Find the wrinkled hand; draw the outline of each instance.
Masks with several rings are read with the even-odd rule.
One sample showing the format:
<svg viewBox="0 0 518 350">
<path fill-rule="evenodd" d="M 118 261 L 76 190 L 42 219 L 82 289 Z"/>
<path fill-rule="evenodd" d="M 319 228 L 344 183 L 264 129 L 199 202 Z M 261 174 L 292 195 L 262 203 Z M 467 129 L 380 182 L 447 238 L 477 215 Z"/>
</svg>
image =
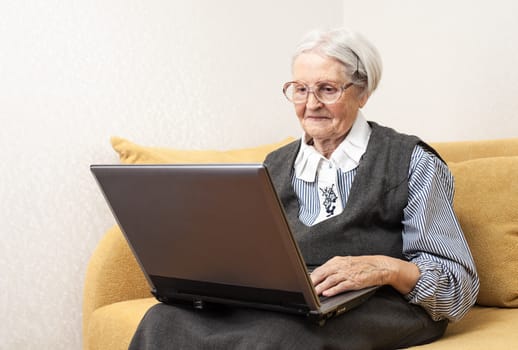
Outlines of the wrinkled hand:
<svg viewBox="0 0 518 350">
<path fill-rule="evenodd" d="M 356 290 L 372 286 L 377 286 L 390 284 L 402 293 L 409 293 L 415 286 L 420 275 L 419 271 L 415 265 L 405 261 L 385 256 L 338 256 L 331 259 L 316 269 L 311 274 L 311 279 L 315 287 L 317 294 L 321 294 L 325 296 L 332 296 L 350 290 Z"/>
</svg>

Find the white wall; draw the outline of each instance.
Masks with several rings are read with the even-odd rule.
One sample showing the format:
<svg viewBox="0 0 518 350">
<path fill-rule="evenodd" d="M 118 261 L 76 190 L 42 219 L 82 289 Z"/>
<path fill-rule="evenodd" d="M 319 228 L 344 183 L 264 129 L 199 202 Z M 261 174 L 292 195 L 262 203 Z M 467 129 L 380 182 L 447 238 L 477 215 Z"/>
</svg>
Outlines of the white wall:
<svg viewBox="0 0 518 350">
<path fill-rule="evenodd" d="M 516 106 L 517 23 L 512 20 L 518 6 L 511 0 L 478 4 L 472 1 L 325 1 L 238 1 L 96 0 L 84 1 L 34 0 L 0 1 L 0 149 L 4 151 L 0 169 L 0 302 L 0 349 L 80 349 L 81 293 L 87 260 L 104 231 L 114 223 L 88 171 L 89 164 L 118 161 L 108 142 L 109 135 L 123 136 L 142 144 L 169 147 L 226 148 L 250 146 L 279 140 L 288 135 L 300 135 L 291 107 L 284 101 L 279 88 L 289 77 L 289 57 L 300 35 L 312 26 L 334 27 L 344 23 L 365 33 L 379 48 L 385 63 L 385 77 L 366 108 L 367 117 L 431 140 L 479 139 L 518 136 L 518 125 L 513 112 Z"/>
<path fill-rule="evenodd" d="M 379 0 L 355 1 L 345 0 L 344 5 L 344 21 L 345 25 L 360 31 L 375 43 L 381 53 L 384 63 L 384 74 L 378 91 L 372 96 L 365 109 L 367 117 L 403 131 L 419 135 L 428 141 L 443 141 L 518 137 L 518 20 L 518 2 L 511 0 L 478 1 L 468 0 L 446 0 L 426 1 L 404 0 Z"/>
<path fill-rule="evenodd" d="M 251 146 L 280 140 L 289 135 L 299 135 L 299 129 L 290 107 L 281 94 L 282 83 L 290 77 L 290 56 L 297 40 L 315 21 L 338 26 L 342 21 L 342 0 L 327 1 L 325 8 L 315 2 L 265 0 L 256 2 L 197 0 L 174 1 L 162 0 L 0 1 L 0 149 L 4 152 L 0 168 L 0 349 L 79 349 L 81 341 L 81 309 L 83 278 L 88 258 L 101 236 L 114 222 L 89 172 L 90 163 L 118 162 L 109 144 L 110 135 L 118 135 L 146 145 L 185 148 L 227 148 Z"/>
</svg>

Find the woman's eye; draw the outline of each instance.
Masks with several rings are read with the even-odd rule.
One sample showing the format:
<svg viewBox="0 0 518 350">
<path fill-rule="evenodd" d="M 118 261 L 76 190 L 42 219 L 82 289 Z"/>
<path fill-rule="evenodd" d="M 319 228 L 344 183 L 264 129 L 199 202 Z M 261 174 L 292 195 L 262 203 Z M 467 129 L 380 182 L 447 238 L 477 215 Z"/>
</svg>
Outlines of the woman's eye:
<svg viewBox="0 0 518 350">
<path fill-rule="evenodd" d="M 333 94 L 337 92 L 337 88 L 331 85 L 323 85 L 319 87 L 319 91 L 326 94 Z"/>
</svg>

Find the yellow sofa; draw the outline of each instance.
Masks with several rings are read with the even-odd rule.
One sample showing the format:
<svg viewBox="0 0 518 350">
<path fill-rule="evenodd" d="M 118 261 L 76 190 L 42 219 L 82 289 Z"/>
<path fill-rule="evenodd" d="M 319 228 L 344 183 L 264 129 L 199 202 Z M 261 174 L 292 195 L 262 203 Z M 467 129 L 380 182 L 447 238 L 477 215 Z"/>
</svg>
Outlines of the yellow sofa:
<svg viewBox="0 0 518 350">
<path fill-rule="evenodd" d="M 501 140 L 438 143 L 432 144 L 448 163 L 456 180 L 455 210 L 470 246 L 480 275 L 481 287 L 476 306 L 459 322 L 450 324 L 444 337 L 436 342 L 418 347 L 424 349 L 518 349 L 518 262 L 518 139 L 503 139 Z M 105 234 L 92 256 L 86 274 L 83 305 L 83 339 L 84 349 L 126 349 L 137 326 L 144 314 L 156 301 L 151 297 L 147 283 L 120 230 L 115 226 Z M 260 162 L 267 153 L 291 140 L 254 148 L 228 151 L 198 151 L 178 150 L 140 146 L 124 139 L 113 137 L 112 146 L 119 153 L 122 163 L 181 163 L 234 162 Z"/>
</svg>

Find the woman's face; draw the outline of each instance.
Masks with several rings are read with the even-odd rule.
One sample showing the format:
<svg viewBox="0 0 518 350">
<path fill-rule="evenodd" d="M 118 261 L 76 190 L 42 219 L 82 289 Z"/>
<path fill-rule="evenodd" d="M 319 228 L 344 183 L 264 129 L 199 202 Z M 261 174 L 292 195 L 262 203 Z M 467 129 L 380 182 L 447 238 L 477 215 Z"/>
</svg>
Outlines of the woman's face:
<svg viewBox="0 0 518 350">
<path fill-rule="evenodd" d="M 312 92 L 310 93 L 306 103 L 295 104 L 295 108 L 296 114 L 303 129 L 307 135 L 317 141 L 321 141 L 343 139 L 351 128 L 356 118 L 358 110 L 366 103 L 368 97 L 364 95 L 360 97 L 361 91 L 357 86 L 352 86 L 345 90 L 339 100 L 335 103 L 326 105 L 317 100 Z M 341 86 L 349 82 L 346 77 L 345 66 L 338 61 L 332 58 L 310 52 L 299 55 L 295 60 L 293 64 L 293 80 L 303 82 L 310 87 L 321 81 L 329 81 L 334 82 Z"/>
</svg>

